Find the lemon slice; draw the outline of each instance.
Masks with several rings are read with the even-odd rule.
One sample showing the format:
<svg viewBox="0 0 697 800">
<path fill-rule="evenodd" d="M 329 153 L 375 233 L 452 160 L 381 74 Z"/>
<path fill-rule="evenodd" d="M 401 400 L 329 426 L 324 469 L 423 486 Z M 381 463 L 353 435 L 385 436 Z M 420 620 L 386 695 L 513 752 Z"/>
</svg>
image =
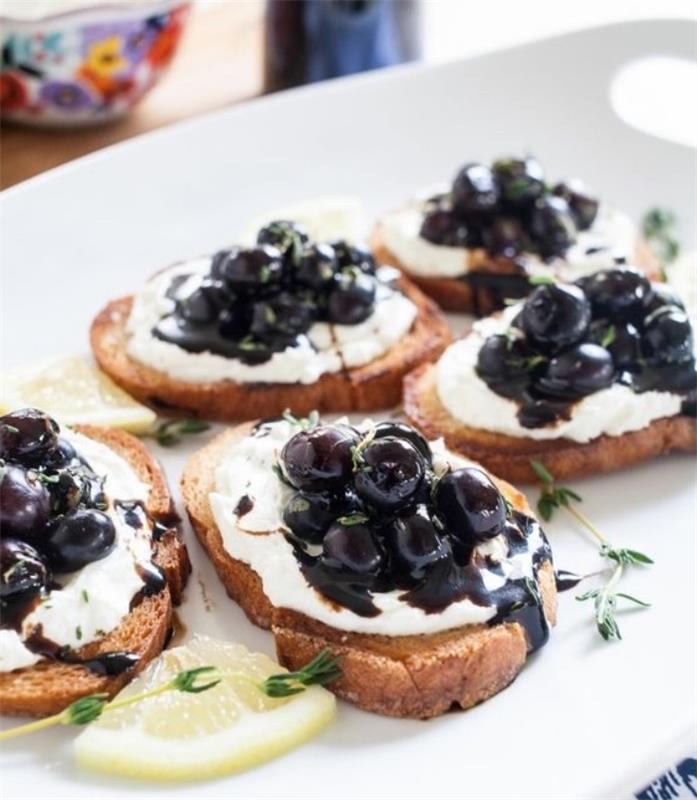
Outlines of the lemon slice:
<svg viewBox="0 0 697 800">
<path fill-rule="evenodd" d="M 182 670 L 203 666 L 214 666 L 235 676 L 226 677 L 215 687 L 198 694 L 170 691 L 106 713 L 76 738 L 75 747 L 78 764 L 83 767 L 115 775 L 162 781 L 206 779 L 249 768 L 292 749 L 314 736 L 334 717 L 336 703 L 333 695 L 317 685 L 289 697 L 270 698 L 258 689 L 256 684 L 284 670 L 267 656 L 249 651 L 241 645 L 223 642 L 199 635 L 188 644 L 166 651 L 117 696 L 117 700 L 160 686 Z"/>
<path fill-rule="evenodd" d="M 96 367 L 89 359 L 79 356 L 62 356 L 9 371 L 3 375 L 0 391 L 0 410 L 4 413 L 13 409 L 29 406 L 37 407 L 55 417 L 63 424 L 89 424 L 118 427 L 136 433 L 142 433 L 152 426 L 156 418 L 155 413 L 137 402 Z"/>
<path fill-rule="evenodd" d="M 272 210 L 254 219 L 243 236 L 245 242 L 251 244 L 255 242 L 258 229 L 273 220 L 289 220 L 297 222 L 306 227 L 311 239 L 317 241 L 330 241 L 336 239 L 344 239 L 355 243 L 364 238 L 364 211 L 360 200 L 353 196 L 329 195 Z"/>
</svg>

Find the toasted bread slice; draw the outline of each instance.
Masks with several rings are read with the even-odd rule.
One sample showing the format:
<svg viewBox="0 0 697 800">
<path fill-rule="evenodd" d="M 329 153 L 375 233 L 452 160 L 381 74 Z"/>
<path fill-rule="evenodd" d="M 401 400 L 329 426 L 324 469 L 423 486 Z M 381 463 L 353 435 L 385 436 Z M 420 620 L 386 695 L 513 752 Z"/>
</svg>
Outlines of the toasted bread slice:
<svg viewBox="0 0 697 800">
<path fill-rule="evenodd" d="M 379 409 L 395 405 L 400 401 L 403 376 L 417 365 L 437 358 L 451 339 L 449 327 L 435 304 L 410 282 L 400 278 L 400 288 L 417 306 L 418 314 L 409 333 L 385 354 L 363 366 L 325 374 L 313 384 L 235 383 L 227 380 L 209 383 L 192 383 L 173 378 L 133 359 L 127 353 L 126 323 L 132 304 L 132 297 L 120 298 L 109 303 L 94 320 L 91 329 L 91 343 L 96 358 L 102 370 L 127 391 L 142 402 L 156 409 L 167 413 L 229 421 L 244 419 L 252 416 L 269 417 L 281 414 L 287 407 L 301 417 L 315 408 L 324 412 Z"/>
<path fill-rule="evenodd" d="M 42 716 L 57 713 L 79 698 L 90 694 L 103 692 L 113 696 L 162 651 L 170 635 L 172 626 L 173 604 L 179 603 L 190 569 L 188 554 L 174 526 L 156 543 L 154 561 L 166 574 L 168 586 L 158 594 L 147 597 L 126 616 L 118 627 L 99 640 L 87 644 L 73 653 L 79 660 L 90 660 L 101 654 L 126 651 L 140 657 L 134 668 L 115 676 L 98 675 L 83 666 L 46 659 L 34 665 L 9 672 L 0 672 L 0 714 Z M 133 436 L 120 430 L 76 425 L 76 430 L 107 445 L 129 462 L 141 481 L 151 486 L 146 506 L 149 513 L 156 517 L 173 519 L 174 508 L 162 470 L 143 444 Z"/>
<path fill-rule="evenodd" d="M 522 296 L 519 286 L 525 277 L 512 258 L 501 256 L 494 256 L 481 249 L 471 250 L 467 274 L 476 275 L 477 281 L 446 277 L 426 277 L 412 273 L 386 246 L 379 221 L 372 232 L 371 248 L 378 263 L 397 267 L 426 294 L 435 300 L 442 309 L 449 311 L 473 313 L 477 316 L 486 316 L 503 307 L 505 298 Z M 632 264 L 643 271 L 650 280 L 661 281 L 660 263 L 643 238 L 637 237 Z M 500 280 L 500 285 L 490 285 L 497 276 Z M 463 274 L 465 274 L 465 266 L 463 257 Z"/>
<path fill-rule="evenodd" d="M 448 448 L 478 461 L 496 474 L 514 482 L 533 482 L 538 480 L 531 466 L 531 460 L 539 461 L 557 478 L 576 477 L 610 471 L 674 451 L 694 452 L 697 448 L 697 419 L 683 415 L 657 419 L 644 428 L 617 436 L 602 435 L 584 444 L 567 439 L 538 440 L 530 438 L 514 437 L 466 426 L 451 415 L 441 402 L 437 392 L 434 365 L 424 365 L 405 377 L 404 392 L 404 412 L 411 423 L 417 427 L 429 438 L 443 437 Z"/>
<path fill-rule="evenodd" d="M 190 458 L 181 479 L 184 501 L 193 526 L 229 595 L 240 605 L 254 624 L 272 630 L 280 663 L 295 670 L 326 648 L 340 660 L 343 676 L 329 688 L 342 698 L 370 711 L 391 716 L 425 718 L 439 715 L 454 706 L 468 708 L 490 697 L 511 683 L 525 663 L 529 647 L 525 632 L 518 623 L 470 625 L 428 635 L 392 636 L 353 633 L 333 628 L 296 611 L 273 606 L 265 594 L 260 577 L 250 566 L 230 556 L 225 549 L 210 507 L 209 494 L 214 490 L 214 471 L 229 446 L 249 433 L 253 426 L 249 423 L 224 432 Z M 545 615 L 551 626 L 556 622 L 556 590 L 552 565 L 546 561 L 539 570 L 540 585 Z M 500 489 L 518 510 L 531 514 L 524 495 L 505 482 L 496 480 Z"/>
</svg>

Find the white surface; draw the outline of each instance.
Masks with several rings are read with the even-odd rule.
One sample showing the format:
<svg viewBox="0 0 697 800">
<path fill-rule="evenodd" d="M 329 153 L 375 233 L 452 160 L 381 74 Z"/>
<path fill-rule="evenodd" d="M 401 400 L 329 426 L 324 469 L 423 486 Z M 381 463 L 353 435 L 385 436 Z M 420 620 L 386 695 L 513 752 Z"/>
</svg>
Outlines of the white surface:
<svg viewBox="0 0 697 800">
<path fill-rule="evenodd" d="M 569 171 L 584 176 L 605 197 L 636 217 L 649 205 L 666 204 L 680 211 L 686 245 L 693 244 L 695 207 L 694 152 L 630 129 L 614 115 L 607 101 L 610 77 L 622 64 L 651 52 L 690 58 L 694 48 L 695 26 L 673 22 L 628 24 L 574 35 L 474 60 L 429 69 L 409 67 L 262 100 L 138 139 L 101 152 L 7 191 L 3 198 L 3 365 L 60 351 L 86 349 L 89 319 L 106 299 L 134 288 L 155 268 L 226 243 L 262 209 L 330 192 L 361 195 L 372 214 L 389 207 L 466 161 L 530 148 L 554 175 Z M 584 509 L 617 544 L 645 549 L 657 559 L 653 569 L 628 573 L 626 590 L 655 603 L 650 610 L 620 614 L 624 641 L 605 645 L 594 632 L 588 608 L 562 594 L 559 625 L 548 647 L 536 656 L 511 688 L 477 708 L 424 723 L 375 717 L 341 704 L 338 723 L 311 745 L 261 769 L 221 781 L 173 787 L 144 786 L 77 773 L 69 757 L 70 730 L 62 729 L 5 745 L 1 763 L 5 798 L 183 797 L 412 798 L 622 798 L 660 771 L 678 742 L 694 741 L 696 616 L 694 460 L 673 457 L 616 474 L 573 483 L 585 498 Z M 194 569 L 181 614 L 188 626 L 272 652 L 271 635 L 251 626 L 223 592 L 187 528 Z M 580 571 L 598 568 L 594 547 L 562 516 L 548 527 L 559 567 Z M 188 451 L 184 448 L 162 452 L 173 487 Z M 206 612 L 201 581 L 213 606 Z"/>
</svg>

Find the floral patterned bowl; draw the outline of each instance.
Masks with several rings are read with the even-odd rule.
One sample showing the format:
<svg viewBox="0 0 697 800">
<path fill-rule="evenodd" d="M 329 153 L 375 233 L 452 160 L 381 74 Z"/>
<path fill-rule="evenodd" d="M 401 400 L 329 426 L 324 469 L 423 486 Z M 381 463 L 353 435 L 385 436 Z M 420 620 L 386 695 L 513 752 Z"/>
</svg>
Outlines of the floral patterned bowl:
<svg viewBox="0 0 697 800">
<path fill-rule="evenodd" d="M 65 11 L 33 18 L 1 17 L 2 67 L 0 73 L 0 110 L 2 118 L 31 124 L 60 126 L 86 124 L 110 120 L 125 114 L 158 80 L 167 68 L 177 48 L 190 8 L 189 0 L 138 0 L 107 2 L 81 0 L 64 5 Z"/>
</svg>

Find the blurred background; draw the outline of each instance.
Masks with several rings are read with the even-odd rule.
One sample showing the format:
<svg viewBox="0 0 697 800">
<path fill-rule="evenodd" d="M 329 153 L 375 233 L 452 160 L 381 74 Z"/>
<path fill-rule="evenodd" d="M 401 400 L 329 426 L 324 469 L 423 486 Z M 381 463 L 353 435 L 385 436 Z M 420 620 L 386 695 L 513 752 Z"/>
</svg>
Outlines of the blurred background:
<svg viewBox="0 0 697 800">
<path fill-rule="evenodd" d="M 466 0 L 266 0 L 111 0 L 0 0 L 2 36 L 0 187 L 5 188 L 66 161 L 161 126 L 183 120 L 270 92 L 352 73 L 418 60 L 433 62 L 459 58 L 591 26 L 633 19 L 660 18 L 696 18 L 696 0 L 588 0 L 582 3 L 562 3 L 552 0 L 470 2 Z M 651 73 L 639 74 L 624 94 L 630 99 L 653 80 L 664 99 L 665 113 L 652 115 L 645 125 L 660 133 L 662 127 L 671 127 L 674 137 L 691 143 L 697 140 L 696 103 L 686 100 L 685 86 L 695 86 L 696 66 L 659 64 Z M 641 116 L 640 96 L 626 113 Z"/>
</svg>

